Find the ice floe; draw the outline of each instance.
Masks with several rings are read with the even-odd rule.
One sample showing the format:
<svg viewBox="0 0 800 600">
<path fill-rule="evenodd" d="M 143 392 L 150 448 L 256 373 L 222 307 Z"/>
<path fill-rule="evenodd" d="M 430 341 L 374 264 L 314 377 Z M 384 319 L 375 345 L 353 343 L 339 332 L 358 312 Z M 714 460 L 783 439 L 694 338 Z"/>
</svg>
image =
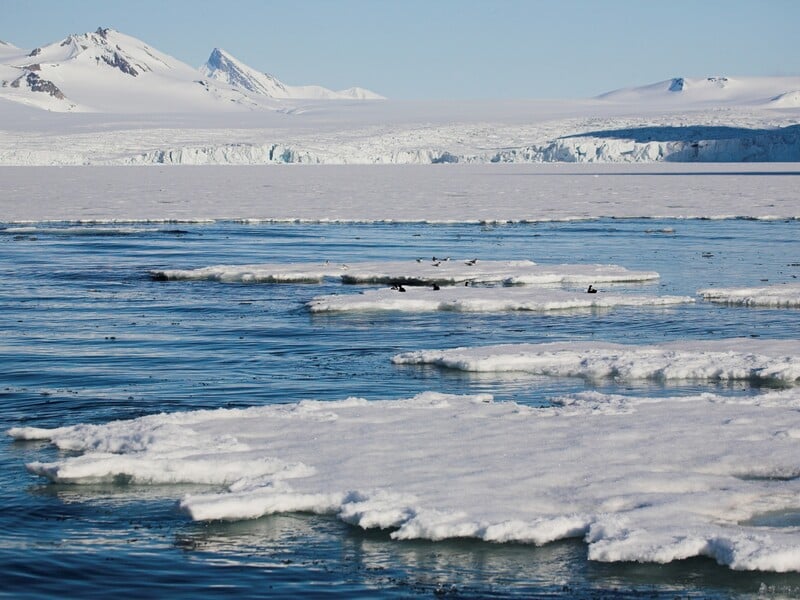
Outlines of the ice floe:
<svg viewBox="0 0 800 600">
<path fill-rule="evenodd" d="M 800 341 L 738 338 L 722 340 L 686 340 L 656 345 L 631 345 L 597 342 L 562 342 L 538 344 L 518 344 L 469 347 L 441 350 L 423 350 L 399 354 L 392 359 L 395 364 L 427 364 L 464 371 L 497 373 L 517 371 L 558 377 L 613 378 L 622 380 L 649 379 L 661 381 L 672 380 L 705 379 L 715 381 L 743 380 L 759 383 L 793 385 L 800 382 Z"/>
<path fill-rule="evenodd" d="M 800 308 L 800 284 L 780 284 L 771 286 L 736 288 L 712 288 L 700 290 L 698 293 L 706 300 L 717 303 L 748 306 L 783 307 Z"/>
<path fill-rule="evenodd" d="M 488 541 L 543 544 L 563 538 L 584 538 L 590 560 L 664 562 L 705 555 L 736 570 L 800 571 L 800 530 L 796 527 L 760 526 L 762 516 L 797 510 L 800 483 L 800 387 L 745 397 L 705 394 L 688 397 L 624 397 L 590 392 L 556 399 L 552 407 L 532 408 L 509 402 L 497 403 L 487 396 L 452 396 L 428 392 L 409 399 L 370 401 L 359 399 L 161 414 L 101 425 L 83 424 L 52 429 L 14 428 L 8 432 L 13 438 L 49 440 L 59 448 L 80 454 L 27 465 L 29 471 L 57 482 L 80 484 L 107 481 L 160 484 L 192 482 L 226 487 L 183 496 L 179 506 L 194 520 L 239 520 L 277 512 L 304 511 L 333 515 L 358 527 L 390 529 L 393 539 L 472 537 Z"/>
<path fill-rule="evenodd" d="M 623 306 L 666 306 L 693 302 L 694 298 L 681 296 L 663 296 L 605 292 L 591 293 L 544 287 L 481 287 L 461 286 L 443 287 L 438 290 L 428 287 L 409 287 L 403 292 L 389 288 L 367 290 L 358 294 L 334 294 L 315 297 L 307 305 L 311 312 L 328 312 L 390 310 L 417 312 L 440 311 L 481 312 L 519 311 L 548 311 L 578 309 L 602 309 Z"/>
<path fill-rule="evenodd" d="M 151 277 L 160 280 L 212 280 L 224 282 L 259 283 L 287 283 L 320 282 L 326 279 L 338 280 L 348 284 L 383 284 L 400 283 L 408 285 L 449 285 L 463 283 L 502 283 L 507 285 L 557 283 L 577 283 L 643 282 L 658 279 L 659 274 L 652 271 L 633 271 L 617 265 L 581 264 L 559 264 L 543 265 L 527 260 L 504 260 L 454 259 L 434 256 L 407 261 L 335 263 L 310 263 L 231 265 L 219 265 L 187 270 L 171 269 L 151 271 Z"/>
<path fill-rule="evenodd" d="M 0 195 L 0 214 L 4 223 L 45 222 L 120 223 L 233 221 L 239 223 L 521 223 L 557 222 L 609 218 L 704 219 L 799 219 L 795 168 L 782 163 L 659 163 L 638 169 L 612 164 L 513 164 L 426 166 L 337 166 L 266 169 L 262 167 L 214 166 L 181 169 L 57 168 L 8 168 L 3 170 L 4 194 Z M 17 146 L 24 133 L 12 131 L 6 136 L 14 147 L 9 151 L 16 161 L 24 154 Z M 55 138 L 50 131 L 38 134 L 43 146 L 52 146 Z M 113 137 L 104 141 L 103 148 L 116 148 L 123 142 Z M 47 195 L 40 193 L 43 179 L 49 183 Z M 98 189 L 114 189 L 114 194 L 100 193 Z M 91 198 L 86 202 L 75 202 L 74 198 Z"/>
</svg>

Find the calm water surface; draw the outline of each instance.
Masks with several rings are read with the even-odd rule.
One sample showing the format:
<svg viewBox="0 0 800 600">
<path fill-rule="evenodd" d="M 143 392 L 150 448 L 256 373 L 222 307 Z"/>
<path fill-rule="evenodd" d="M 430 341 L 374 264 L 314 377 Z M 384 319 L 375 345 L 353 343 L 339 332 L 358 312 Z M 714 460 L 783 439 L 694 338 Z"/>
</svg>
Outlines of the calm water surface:
<svg viewBox="0 0 800 600">
<path fill-rule="evenodd" d="M 479 344 L 594 339 L 638 344 L 681 339 L 734 337 L 797 338 L 800 334 L 800 311 L 725 307 L 704 303 L 659 309 L 503 314 L 428 314 L 370 313 L 320 316 L 308 314 L 303 304 L 317 294 L 358 291 L 338 285 L 260 285 L 151 281 L 148 270 L 262 262 L 394 260 L 436 256 L 488 259 L 531 259 L 540 262 L 602 262 L 661 272 L 660 282 L 617 287 L 637 292 L 690 295 L 707 286 L 745 286 L 794 281 L 800 276 L 800 222 L 606 220 L 574 223 L 501 225 L 250 225 L 234 223 L 0 227 L 0 429 L 23 425 L 47 427 L 130 418 L 157 412 L 294 402 L 303 399 L 339 400 L 352 395 L 373 399 L 403 398 L 428 389 L 454 393 L 492 392 L 497 399 L 545 406 L 553 396 L 590 389 L 637 395 L 686 394 L 709 390 L 729 394 L 759 393 L 745 384 L 593 382 L 512 375 L 496 379 L 430 368 L 391 365 L 389 358 L 400 351 Z M 386 532 L 359 530 L 330 517 L 288 513 L 239 523 L 194 523 L 175 510 L 175 501 L 191 487 L 72 486 L 48 484 L 24 471 L 25 462 L 55 458 L 57 451 L 42 443 L 16 443 L 0 441 L 0 595 L 10 597 L 329 597 L 718 597 L 794 597 L 800 595 L 800 574 L 736 573 L 703 558 L 662 565 L 592 563 L 586 560 L 586 546 L 576 539 L 539 547 L 460 540 L 443 542 L 394 542 Z"/>
</svg>

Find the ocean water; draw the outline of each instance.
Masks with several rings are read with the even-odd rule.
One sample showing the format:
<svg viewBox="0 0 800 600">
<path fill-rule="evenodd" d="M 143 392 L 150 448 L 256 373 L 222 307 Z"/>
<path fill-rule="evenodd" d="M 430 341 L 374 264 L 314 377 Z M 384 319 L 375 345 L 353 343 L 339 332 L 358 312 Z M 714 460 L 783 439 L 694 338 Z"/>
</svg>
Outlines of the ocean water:
<svg viewBox="0 0 800 600">
<path fill-rule="evenodd" d="M 334 283 L 290 285 L 152 281 L 148 270 L 266 262 L 401 260 L 435 256 L 488 259 L 531 259 L 541 263 L 610 263 L 662 273 L 660 282 L 617 286 L 645 293 L 692 295 L 705 286 L 753 286 L 794 281 L 800 276 L 800 221 L 696 220 L 630 220 L 510 225 L 335 224 L 244 224 L 240 223 L 79 225 L 64 223 L 24 226 L 0 225 L 0 428 L 62 425 L 132 418 L 152 413 L 318 400 L 405 398 L 426 390 L 460 393 L 490 392 L 498 399 L 545 406 L 553 396 L 589 389 L 636 395 L 690 394 L 708 390 L 732 395 L 760 393 L 746 384 L 597 382 L 512 375 L 494 377 L 391 364 L 390 357 L 402 351 L 496 343 L 596 340 L 633 343 L 736 337 L 797 338 L 800 334 L 800 311 L 719 306 L 705 302 L 671 307 L 537 313 L 383 313 L 311 315 L 303 304 L 318 294 L 357 291 Z M 702 558 L 661 565 L 587 562 L 585 544 L 575 539 L 539 547 L 463 540 L 398 542 L 385 531 L 364 531 L 323 515 L 287 514 L 234 523 L 194 523 L 176 509 L 174 502 L 192 486 L 54 485 L 27 474 L 24 463 L 54 457 L 58 451 L 44 443 L 0 441 L 0 595 L 14 598 L 77 597 L 400 597 L 794 597 L 800 595 L 800 574 L 739 573 Z"/>
</svg>

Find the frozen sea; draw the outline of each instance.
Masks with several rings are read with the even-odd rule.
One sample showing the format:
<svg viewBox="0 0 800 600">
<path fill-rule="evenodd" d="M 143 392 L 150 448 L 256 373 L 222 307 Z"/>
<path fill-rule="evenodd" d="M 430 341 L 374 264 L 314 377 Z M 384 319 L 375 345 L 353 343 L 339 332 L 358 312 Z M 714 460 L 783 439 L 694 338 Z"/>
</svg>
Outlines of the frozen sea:
<svg viewBox="0 0 800 600">
<path fill-rule="evenodd" d="M 589 341 L 635 344 L 738 338 L 796 340 L 800 335 L 799 309 L 728 305 L 702 301 L 697 290 L 795 283 L 800 276 L 800 223 L 797 219 L 593 219 L 561 222 L 485 223 L 337 223 L 216 221 L 204 223 L 85 223 L 57 221 L 0 224 L 0 312 L 3 324 L 0 342 L 0 428 L 49 428 L 195 410 L 289 404 L 302 400 L 403 399 L 430 390 L 452 394 L 493 394 L 495 401 L 547 408 L 555 397 L 591 391 L 635 397 L 683 397 L 709 392 L 728 398 L 747 398 L 767 392 L 748 381 L 590 379 L 509 373 L 490 375 L 391 362 L 397 354 L 435 348 Z M 391 530 L 363 529 L 330 515 L 290 512 L 231 522 L 193 521 L 175 505 L 181 497 L 219 487 L 196 485 L 141 485 L 123 480 L 80 485 L 50 482 L 27 472 L 24 464 L 74 456 L 43 441 L 7 440 L 0 445 L 0 565 L 1 595 L 15 598 L 72 597 L 385 597 L 795 597 L 800 594 L 800 574 L 733 570 L 704 557 L 662 563 L 588 561 L 586 544 L 580 537 L 543 544 L 495 543 L 457 537 L 441 541 L 391 539 Z M 659 281 L 604 284 L 600 292 L 691 296 L 696 303 L 539 312 L 376 311 L 312 314 L 306 304 L 319 295 L 353 293 L 382 286 L 344 286 L 339 282 L 263 284 L 154 280 L 151 272 L 228 264 L 408 261 L 436 256 L 563 263 L 607 263 L 661 274 Z M 766 524 L 790 530 L 800 525 L 796 513 Z M 448 486 L 448 473 L 441 473 L 441 488 Z"/>
</svg>

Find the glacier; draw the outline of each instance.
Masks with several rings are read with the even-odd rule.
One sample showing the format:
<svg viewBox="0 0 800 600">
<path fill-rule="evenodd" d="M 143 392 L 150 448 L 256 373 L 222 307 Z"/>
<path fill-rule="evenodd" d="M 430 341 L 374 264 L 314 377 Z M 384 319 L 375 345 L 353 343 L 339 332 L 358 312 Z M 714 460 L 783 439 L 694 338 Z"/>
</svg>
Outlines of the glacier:
<svg viewBox="0 0 800 600">
<path fill-rule="evenodd" d="M 590 99 L 459 102 L 392 101 L 363 88 L 334 91 L 318 86 L 291 86 L 266 73 L 257 71 L 217 47 L 199 70 L 114 29 L 102 28 L 28 51 L 4 44 L 0 53 L 0 165 L 193 165 L 539 163 L 544 162 L 607 163 L 670 162 L 800 162 L 800 76 L 676 78 L 642 86 L 616 90 Z"/>
</svg>

